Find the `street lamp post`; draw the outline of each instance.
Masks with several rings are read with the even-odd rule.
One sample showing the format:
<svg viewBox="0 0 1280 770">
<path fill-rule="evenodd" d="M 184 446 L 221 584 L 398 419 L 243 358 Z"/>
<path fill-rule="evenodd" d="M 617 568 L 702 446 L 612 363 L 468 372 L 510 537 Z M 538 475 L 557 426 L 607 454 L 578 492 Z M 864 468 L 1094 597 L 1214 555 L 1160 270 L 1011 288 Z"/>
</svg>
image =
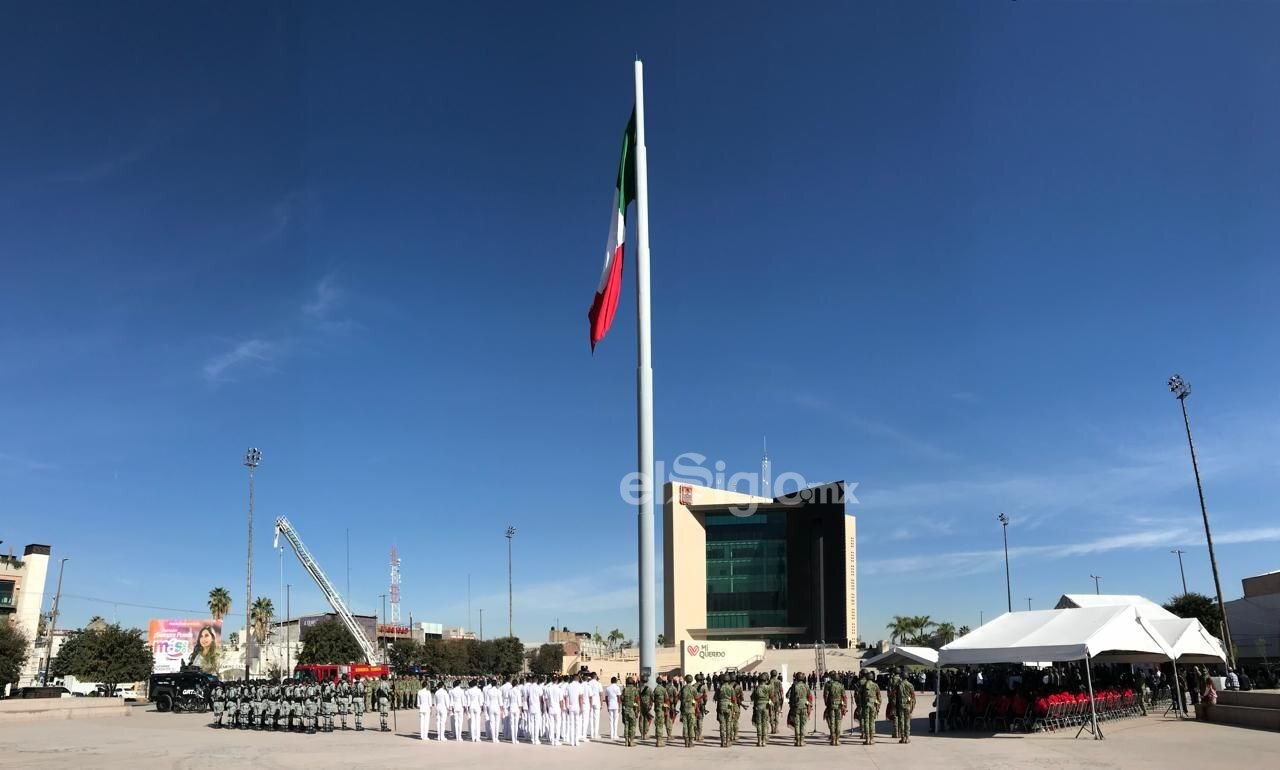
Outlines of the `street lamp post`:
<svg viewBox="0 0 1280 770">
<path fill-rule="evenodd" d="M 1100 594 L 1099 582 L 1102 576 L 1092 575 L 1091 573 L 1090 577 L 1095 581 L 1095 595 Z"/>
<path fill-rule="evenodd" d="M 1034 598 L 1029 596 L 1027 597 L 1026 597 L 1028 609 L 1028 611 L 1031 611 L 1032 607 L 1031 606 L 1032 598 Z"/>
<path fill-rule="evenodd" d="M 291 660 L 291 644 L 289 632 L 289 628 L 291 621 L 291 584 L 286 584 L 286 611 L 285 634 L 286 661 L 285 674 L 286 677 L 291 677 L 292 673 Z"/>
<path fill-rule="evenodd" d="M 1010 574 L 1007 538 L 1007 528 L 1009 523 L 1009 519 L 1006 514 L 1002 512 L 997 516 L 1002 526 L 1006 572 L 1007 609 L 1010 613 L 1012 611 Z"/>
<path fill-rule="evenodd" d="M 55 597 L 51 609 L 46 650 L 46 658 L 44 670 L 44 680 L 43 684 L 47 686 L 49 681 L 53 642 L 58 618 L 62 580 L 65 564 L 69 557 L 63 557 L 60 562 L 59 575 Z"/>
<path fill-rule="evenodd" d="M 509 581 L 508 622 L 508 637 L 514 637 L 512 620 L 513 614 L 512 609 L 513 605 L 512 572 L 512 540 L 516 531 L 513 526 L 508 526 L 504 535 L 508 541 L 508 573 Z"/>
<path fill-rule="evenodd" d="M 1188 593 L 1185 578 L 1185 572 L 1183 566 L 1182 556 L 1185 551 L 1178 549 L 1172 549 L 1170 552 L 1177 555 L 1178 560 L 1183 592 L 1183 597 Z"/>
<path fill-rule="evenodd" d="M 1206 539 L 1221 618 L 1223 638 L 1231 666 L 1235 666 L 1234 652 L 1221 587 L 1216 559 L 1197 461 L 1185 400 L 1191 391 L 1189 384 L 1183 380 L 1180 375 L 1175 373 L 1168 381 L 1168 386 L 1180 404 L 1189 446 L 1206 535 Z"/>
<path fill-rule="evenodd" d="M 249 497 L 246 577 L 246 594 L 245 611 L 246 615 L 245 636 L 245 679 L 249 678 L 252 655 L 252 644 L 253 640 L 251 631 L 252 579 L 254 482 L 255 470 L 261 463 L 261 453 L 259 449 L 250 447 L 245 453 L 243 463 L 249 470 Z"/>
</svg>

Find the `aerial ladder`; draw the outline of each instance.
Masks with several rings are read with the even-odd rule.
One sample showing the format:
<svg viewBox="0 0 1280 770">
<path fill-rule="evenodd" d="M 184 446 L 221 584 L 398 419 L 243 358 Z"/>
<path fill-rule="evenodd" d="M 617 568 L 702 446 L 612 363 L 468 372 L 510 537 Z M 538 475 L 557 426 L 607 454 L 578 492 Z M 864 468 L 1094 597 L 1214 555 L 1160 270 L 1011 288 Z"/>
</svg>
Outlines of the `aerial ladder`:
<svg viewBox="0 0 1280 770">
<path fill-rule="evenodd" d="M 351 612 L 310 553 L 287 518 L 283 517 L 277 518 L 275 525 L 276 534 L 275 545 L 278 549 L 279 535 L 283 533 L 303 566 L 311 576 L 324 594 L 335 612 L 361 648 L 367 662 L 372 665 L 378 662 L 378 654 L 374 645 L 369 639 L 361 626 L 357 624 Z"/>
</svg>

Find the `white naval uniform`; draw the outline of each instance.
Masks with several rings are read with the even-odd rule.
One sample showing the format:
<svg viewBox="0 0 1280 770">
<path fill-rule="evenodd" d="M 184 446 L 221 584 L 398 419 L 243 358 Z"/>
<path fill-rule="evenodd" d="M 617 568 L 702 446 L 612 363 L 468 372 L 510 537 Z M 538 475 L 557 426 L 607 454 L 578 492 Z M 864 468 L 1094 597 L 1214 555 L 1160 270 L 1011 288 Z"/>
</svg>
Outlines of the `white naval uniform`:
<svg viewBox="0 0 1280 770">
<path fill-rule="evenodd" d="M 436 741 L 445 741 L 447 719 L 450 705 L 449 691 L 442 683 L 434 693 L 434 706 L 437 736 Z"/>
<path fill-rule="evenodd" d="M 597 678 L 593 678 L 586 683 L 590 696 L 590 712 L 588 718 L 586 737 L 590 739 L 600 739 L 601 699 L 603 688 Z"/>
<path fill-rule="evenodd" d="M 491 684 L 486 686 L 484 693 L 488 726 L 491 742 L 498 742 L 501 730 L 502 692 Z"/>
<path fill-rule="evenodd" d="M 424 686 L 419 690 L 417 698 L 420 721 L 420 739 L 425 741 L 429 739 L 430 717 L 430 713 L 433 697 L 429 688 Z"/>
<path fill-rule="evenodd" d="M 568 724 L 568 745 L 577 746 L 582 736 L 584 724 L 583 719 L 583 702 L 584 688 L 581 682 L 575 679 L 568 684 L 566 695 L 567 700 Z"/>
<path fill-rule="evenodd" d="M 465 690 L 466 698 L 469 716 L 469 735 L 472 742 L 479 742 L 482 728 L 481 719 L 481 713 L 483 709 L 483 692 L 479 687 L 471 686 Z"/>
<path fill-rule="evenodd" d="M 615 740 L 618 733 L 618 727 L 621 690 L 616 683 L 612 683 L 604 689 L 604 694 L 609 715 L 609 736 L 610 740 Z"/>
<path fill-rule="evenodd" d="M 450 714 L 452 718 L 455 741 L 462 741 L 463 716 L 466 705 L 466 696 L 464 691 L 460 685 L 455 685 L 449 692 L 449 698 Z"/>
<path fill-rule="evenodd" d="M 547 721 L 549 741 L 552 746 L 559 746 L 561 742 L 562 710 L 562 697 L 556 683 L 548 683 L 544 688 L 547 705 L 546 716 Z"/>
<path fill-rule="evenodd" d="M 500 702 L 504 711 L 507 725 L 518 724 L 518 710 L 515 711 L 517 722 L 512 722 L 511 717 L 513 715 L 512 702 L 512 692 L 515 688 L 510 681 L 504 683 L 498 688 Z M 511 736 L 516 734 L 516 729 L 509 729 Z M 512 736 L 511 742 L 515 743 L 516 741 Z"/>
<path fill-rule="evenodd" d="M 543 726 L 543 687 L 536 682 L 530 682 L 525 685 L 525 701 L 528 724 L 527 728 L 531 743 L 535 745 L 540 744 L 540 737 Z"/>
</svg>

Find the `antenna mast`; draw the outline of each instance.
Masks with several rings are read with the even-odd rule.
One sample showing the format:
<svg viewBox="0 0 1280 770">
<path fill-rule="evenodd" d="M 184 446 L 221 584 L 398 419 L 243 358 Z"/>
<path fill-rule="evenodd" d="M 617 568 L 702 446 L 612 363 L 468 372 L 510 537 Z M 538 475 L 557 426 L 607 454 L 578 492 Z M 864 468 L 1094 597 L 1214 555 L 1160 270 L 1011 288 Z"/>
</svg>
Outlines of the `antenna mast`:
<svg viewBox="0 0 1280 770">
<path fill-rule="evenodd" d="M 771 484 L 771 470 L 767 450 L 767 435 L 763 439 L 763 456 L 761 462 L 761 496 L 770 498 L 771 494 L 770 490 Z"/>
<path fill-rule="evenodd" d="M 399 626 L 401 621 L 400 602 L 400 593 L 401 575 L 400 568 L 401 562 L 396 549 L 393 545 L 390 556 L 390 587 L 389 592 L 391 604 L 390 619 L 389 624 Z"/>
</svg>

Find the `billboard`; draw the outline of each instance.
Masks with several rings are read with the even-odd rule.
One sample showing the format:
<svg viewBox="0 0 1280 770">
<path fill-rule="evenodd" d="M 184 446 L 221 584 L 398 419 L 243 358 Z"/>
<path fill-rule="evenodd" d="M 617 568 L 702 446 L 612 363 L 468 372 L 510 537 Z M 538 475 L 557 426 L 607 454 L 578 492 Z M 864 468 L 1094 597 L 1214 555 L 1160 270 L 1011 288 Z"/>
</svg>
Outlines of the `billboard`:
<svg viewBox="0 0 1280 770">
<path fill-rule="evenodd" d="M 194 665 L 209 673 L 218 673 L 222 649 L 222 621 L 209 619 L 152 619 L 149 625 L 148 640 L 153 652 L 153 673 L 176 673 L 184 666 Z"/>
<path fill-rule="evenodd" d="M 761 641 L 706 641 L 684 640 L 681 645 L 681 669 L 685 677 L 699 673 L 712 674 L 730 668 L 739 668 L 764 657 L 765 643 Z"/>
</svg>

